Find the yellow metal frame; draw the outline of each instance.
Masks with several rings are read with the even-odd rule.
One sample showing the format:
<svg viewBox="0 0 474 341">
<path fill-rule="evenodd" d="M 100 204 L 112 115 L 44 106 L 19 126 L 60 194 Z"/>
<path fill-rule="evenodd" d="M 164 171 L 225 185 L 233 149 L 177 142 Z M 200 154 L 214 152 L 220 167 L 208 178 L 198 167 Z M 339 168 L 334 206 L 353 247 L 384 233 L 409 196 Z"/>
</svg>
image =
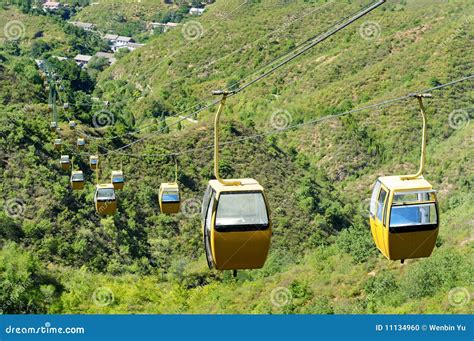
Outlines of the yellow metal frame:
<svg viewBox="0 0 474 341">
<path fill-rule="evenodd" d="M 408 190 L 400 186 L 388 186 L 385 180 L 398 178 L 400 184 L 403 180 L 398 177 L 383 177 L 379 179 L 381 186 L 377 195 L 377 201 L 375 209 L 375 215 L 370 217 L 370 224 L 372 236 L 377 247 L 386 258 L 390 260 L 403 260 L 407 259 L 429 257 L 434 249 L 439 230 L 439 212 L 435 195 L 435 200 L 420 202 L 420 204 L 427 203 L 434 203 L 436 206 L 438 225 L 436 229 L 425 231 L 408 232 L 398 233 L 390 233 L 389 228 L 390 223 L 391 211 L 395 193 L 426 191 L 432 190 L 431 186 L 426 180 L 420 179 L 414 181 L 417 181 L 416 187 Z M 378 198 L 382 189 L 388 193 L 383 205 L 382 222 L 377 218 L 378 206 Z"/>
<path fill-rule="evenodd" d="M 158 196 L 160 209 L 161 213 L 166 214 L 175 214 L 179 213 L 180 209 L 181 201 L 181 196 L 177 182 L 173 182 L 175 183 L 162 183 L 160 186 L 159 192 Z M 163 202 L 162 198 L 164 190 L 177 190 L 178 192 L 179 198 L 179 202 Z"/>
<path fill-rule="evenodd" d="M 418 101 L 422 118 L 422 143 L 421 148 L 420 163 L 418 172 L 414 174 L 401 176 L 400 178 L 403 180 L 412 180 L 417 179 L 423 176 L 424 166 L 425 168 L 426 153 L 427 131 L 427 121 L 425 108 L 423 102 L 423 98 L 430 98 L 433 96 L 430 94 L 417 94 L 413 96 L 418 99 Z"/>
<path fill-rule="evenodd" d="M 220 117 L 226 102 L 226 100 L 229 94 L 228 92 L 222 92 L 222 98 L 215 116 L 214 127 L 214 173 L 216 178 L 222 185 L 227 186 L 237 186 L 241 185 L 241 182 L 237 180 L 225 180 L 220 177 L 219 170 L 219 125 Z"/>
<path fill-rule="evenodd" d="M 261 185 L 254 179 L 239 179 L 241 186 L 230 187 L 223 184 L 216 180 L 210 180 L 209 185 L 215 196 L 214 202 L 209 202 L 209 205 L 213 205 L 211 211 L 210 229 L 206 232 L 206 220 L 201 227 L 206 244 L 206 234 L 209 238 L 209 250 L 214 269 L 221 270 L 257 269 L 263 267 L 266 261 L 270 247 L 272 232 L 272 222 L 270 209 L 266 195 Z M 228 192 L 232 193 L 241 192 L 258 192 L 262 193 L 267 212 L 269 225 L 267 229 L 263 230 L 247 231 L 219 232 L 215 228 L 217 209 L 217 204 L 221 196 Z"/>
</svg>

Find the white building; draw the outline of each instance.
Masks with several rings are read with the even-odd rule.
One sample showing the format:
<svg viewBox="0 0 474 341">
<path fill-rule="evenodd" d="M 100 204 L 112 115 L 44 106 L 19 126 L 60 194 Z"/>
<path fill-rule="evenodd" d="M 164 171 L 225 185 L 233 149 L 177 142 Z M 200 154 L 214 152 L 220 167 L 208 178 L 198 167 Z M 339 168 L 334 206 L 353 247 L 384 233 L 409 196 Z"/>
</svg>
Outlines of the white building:
<svg viewBox="0 0 474 341">
<path fill-rule="evenodd" d="M 54 1 L 46 1 L 43 5 L 43 9 L 49 11 L 53 11 L 58 9 L 62 7 L 62 4 L 60 2 Z"/>
<path fill-rule="evenodd" d="M 180 24 L 171 22 L 167 23 L 161 23 L 151 22 L 149 23 L 148 24 L 148 29 L 153 30 L 158 29 L 162 31 L 160 32 L 166 32 L 170 29 L 176 28 L 176 27 Z"/>
<path fill-rule="evenodd" d="M 82 68 L 87 66 L 87 65 L 93 57 L 93 56 L 88 55 L 84 55 L 78 54 L 74 59 L 77 65 L 81 66 Z"/>
<path fill-rule="evenodd" d="M 116 52 L 120 50 L 125 48 L 129 50 L 130 51 L 132 51 L 138 48 L 145 46 L 145 44 L 134 43 L 130 42 L 131 43 L 113 45 L 111 48 L 114 52 Z"/>
<path fill-rule="evenodd" d="M 203 14 L 205 12 L 205 8 L 194 8 L 194 7 L 190 9 L 189 14 L 192 15 L 199 15 L 199 16 Z"/>
<path fill-rule="evenodd" d="M 94 31 L 96 27 L 93 23 L 79 22 L 73 21 L 69 21 L 70 24 L 77 27 L 81 28 L 87 31 Z"/>
</svg>

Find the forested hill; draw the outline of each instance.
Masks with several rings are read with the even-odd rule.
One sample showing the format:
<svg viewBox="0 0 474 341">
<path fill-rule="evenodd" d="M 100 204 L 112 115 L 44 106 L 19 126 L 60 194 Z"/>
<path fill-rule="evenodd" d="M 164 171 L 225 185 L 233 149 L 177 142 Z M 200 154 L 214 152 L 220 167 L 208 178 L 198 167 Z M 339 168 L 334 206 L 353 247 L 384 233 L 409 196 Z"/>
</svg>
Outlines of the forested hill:
<svg viewBox="0 0 474 341">
<path fill-rule="evenodd" d="M 208 271 L 204 254 L 199 212 L 203 192 L 212 172 L 213 107 L 193 116 L 193 110 L 212 102 L 211 90 L 234 88 L 259 75 L 261 68 L 360 8 L 369 1 L 217 1 L 207 6 L 202 16 L 189 16 L 189 6 L 148 2 L 125 6 L 106 1 L 91 5 L 48 14 L 28 6 L 6 6 L 0 7 L 0 120 L 0 244 L 0 310 L 7 313 L 470 313 L 473 307 L 468 294 L 473 291 L 474 163 L 472 118 L 474 98 L 472 79 L 433 92 L 433 99 L 426 100 L 429 127 L 426 177 L 439 192 L 441 225 L 439 240 L 431 258 L 400 263 L 387 261 L 374 246 L 368 226 L 368 198 L 377 176 L 413 172 L 418 165 L 421 131 L 418 103 L 411 99 L 320 122 L 313 121 L 444 84 L 473 74 L 474 5 L 470 0 L 438 1 L 391 1 L 254 86 L 228 100 L 222 119 L 222 147 L 220 169 L 224 177 L 254 177 L 267 189 L 274 227 L 270 256 L 262 270 L 240 271 L 235 279 L 229 272 Z M 74 157 L 75 167 L 85 170 L 87 181 L 84 191 L 74 192 L 69 189 L 69 173 L 59 170 L 59 152 L 54 150 L 47 84 L 35 60 L 46 60 L 60 80 L 59 97 L 60 136 L 64 142 L 64 151 Z M 108 155 L 101 159 L 102 180 L 122 165 L 128 182 L 119 196 L 118 214 L 102 219 L 94 211 L 94 176 L 88 166 L 88 156 L 97 152 Z M 104 32 L 129 35 L 146 45 L 128 53 L 118 52 L 116 62 L 110 67 L 97 57 L 83 70 L 72 60 L 77 54 L 91 54 L 110 49 L 100 36 Z M 174 178 L 175 153 L 184 209 L 174 217 L 160 214 L 157 198 L 159 185 Z M 162 32 L 148 30 L 149 21 L 176 22 L 179 26 Z M 66 22 L 73 20 L 95 23 L 98 32 L 87 32 Z M 74 146 L 77 136 L 87 136 L 86 150 L 78 153 Z M 75 132 L 67 127 L 71 118 L 79 124 Z"/>
</svg>

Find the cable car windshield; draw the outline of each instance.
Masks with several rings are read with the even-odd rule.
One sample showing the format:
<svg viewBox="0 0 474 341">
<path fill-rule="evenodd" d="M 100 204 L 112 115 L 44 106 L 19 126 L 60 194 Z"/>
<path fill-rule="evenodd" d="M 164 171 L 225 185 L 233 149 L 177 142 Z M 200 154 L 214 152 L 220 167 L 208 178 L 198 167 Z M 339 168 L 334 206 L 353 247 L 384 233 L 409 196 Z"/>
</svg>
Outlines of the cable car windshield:
<svg viewBox="0 0 474 341">
<path fill-rule="evenodd" d="M 435 191 L 420 191 L 418 192 L 401 192 L 395 193 L 392 206 L 390 218 L 390 227 L 392 228 L 414 226 L 423 226 L 430 225 L 435 226 L 438 222 Z"/>
<path fill-rule="evenodd" d="M 162 202 L 179 202 L 180 198 L 179 196 L 179 192 L 176 190 L 164 190 L 162 194 Z"/>
<path fill-rule="evenodd" d="M 79 173 L 80 174 L 73 174 L 72 177 L 72 181 L 76 181 L 79 182 L 84 181 L 84 175 Z"/>
<path fill-rule="evenodd" d="M 422 192 L 409 192 L 405 193 L 401 192 L 397 193 L 394 194 L 393 205 L 400 205 L 413 203 L 413 204 L 417 203 L 426 202 L 436 202 L 435 191 L 424 191 Z"/>
<path fill-rule="evenodd" d="M 120 176 L 115 176 L 112 178 L 112 182 L 115 183 L 123 183 L 124 181 L 124 177 Z"/>
<path fill-rule="evenodd" d="M 104 201 L 108 201 L 115 200 L 115 191 L 112 189 L 99 189 L 96 194 L 97 200 Z"/>
<path fill-rule="evenodd" d="M 61 159 L 61 163 L 69 163 L 69 157 L 65 156 L 62 156 Z"/>
<path fill-rule="evenodd" d="M 90 163 L 93 164 L 97 164 L 98 162 L 98 160 L 96 159 L 90 159 Z"/>
<path fill-rule="evenodd" d="M 216 229 L 221 229 L 225 231 L 228 227 L 242 227 L 246 230 L 253 229 L 264 229 L 269 226 L 269 222 L 267 210 L 263 195 L 261 192 L 249 193 L 242 192 L 238 193 L 222 193 L 219 198 L 216 216 Z"/>
<path fill-rule="evenodd" d="M 437 225 L 437 213 L 436 208 L 434 202 L 429 204 L 412 205 L 394 206 L 392 208 L 390 220 L 390 227 L 418 226 L 421 225 Z"/>
</svg>

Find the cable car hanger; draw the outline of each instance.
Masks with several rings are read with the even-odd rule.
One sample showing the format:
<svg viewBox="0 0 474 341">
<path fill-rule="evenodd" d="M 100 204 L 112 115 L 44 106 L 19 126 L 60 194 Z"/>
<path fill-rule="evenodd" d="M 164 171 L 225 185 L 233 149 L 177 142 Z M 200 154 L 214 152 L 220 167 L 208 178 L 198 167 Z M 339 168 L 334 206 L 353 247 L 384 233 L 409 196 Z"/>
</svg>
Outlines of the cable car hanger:
<svg viewBox="0 0 474 341">
<path fill-rule="evenodd" d="M 214 173 L 216 178 L 222 185 L 227 186 L 237 186 L 241 185 L 241 182 L 237 180 L 235 181 L 231 181 L 225 180 L 220 177 L 219 170 L 219 125 L 220 117 L 226 102 L 226 100 L 230 92 L 220 91 L 214 91 L 213 94 L 216 95 L 222 95 L 218 109 L 215 116 L 214 125 Z"/>
<path fill-rule="evenodd" d="M 385 257 L 390 260 L 400 260 L 402 264 L 407 259 L 429 257 L 434 249 L 439 231 L 439 207 L 436 192 L 431 184 L 423 178 L 423 173 L 426 155 L 426 114 L 422 98 L 432 98 L 431 94 L 418 93 L 408 95 L 412 98 L 417 98 L 421 111 L 423 123 L 422 143 L 419 169 L 417 173 L 409 175 L 396 175 L 379 177 L 374 185 L 370 204 L 369 222 L 373 239 L 376 246 Z"/>
<path fill-rule="evenodd" d="M 421 148 L 420 163 L 418 172 L 414 174 L 408 175 L 400 176 L 401 180 L 412 180 L 422 178 L 426 159 L 426 154 L 427 124 L 426 113 L 425 108 L 423 102 L 423 98 L 433 98 L 432 94 L 425 93 L 423 94 L 413 94 L 409 96 L 417 98 L 420 107 L 420 111 L 422 118 L 422 141 Z"/>
</svg>

